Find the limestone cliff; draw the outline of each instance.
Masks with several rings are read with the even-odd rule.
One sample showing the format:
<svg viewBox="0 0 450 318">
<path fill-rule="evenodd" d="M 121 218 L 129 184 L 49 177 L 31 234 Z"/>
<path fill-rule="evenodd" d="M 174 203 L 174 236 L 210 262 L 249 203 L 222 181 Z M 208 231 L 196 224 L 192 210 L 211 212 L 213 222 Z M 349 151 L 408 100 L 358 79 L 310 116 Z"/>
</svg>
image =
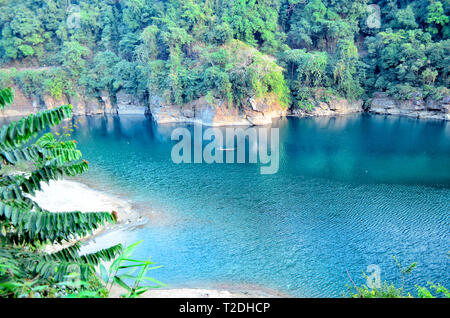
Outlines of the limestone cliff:
<svg viewBox="0 0 450 318">
<path fill-rule="evenodd" d="M 114 103 L 110 95 L 107 91 L 101 91 L 98 97 L 90 96 L 86 97 L 81 91 L 74 95 L 67 95 L 63 94 L 59 99 L 47 94 L 40 96 L 36 95 L 30 96 L 25 96 L 19 88 L 12 86 L 15 91 L 13 104 L 0 112 L 0 117 L 11 116 L 24 116 L 37 112 L 41 110 L 52 109 L 61 105 L 68 104 L 72 104 L 74 115 L 120 114 L 135 114 L 137 113 L 144 114 L 147 108 L 144 102 L 133 96 L 120 91 L 116 94 L 116 102 Z"/>
<path fill-rule="evenodd" d="M 150 96 L 149 109 L 152 118 L 158 123 L 195 122 L 210 126 L 241 125 L 264 125 L 272 123 L 272 118 L 284 116 L 287 114 L 287 110 L 282 107 L 273 99 L 269 96 L 262 98 L 250 98 L 248 104 L 251 106 L 241 108 L 229 107 L 226 101 L 216 99 L 208 101 L 203 97 L 182 106 L 167 104 L 158 96 Z"/>
<path fill-rule="evenodd" d="M 149 97 L 148 101 L 126 93 L 122 91 L 117 92 L 113 100 L 107 91 L 102 91 L 99 97 L 85 97 L 80 93 L 73 96 L 63 95 L 59 100 L 49 95 L 26 97 L 20 90 L 15 87 L 15 97 L 14 102 L 11 106 L 0 112 L 0 117 L 7 116 L 23 116 L 47 109 L 51 109 L 64 104 L 72 104 L 74 115 L 124 114 L 147 114 L 156 122 L 160 124 L 182 122 L 195 122 L 211 126 L 238 125 L 263 125 L 270 124 L 273 118 L 287 115 L 287 109 L 283 108 L 270 94 L 262 98 L 250 98 L 246 104 L 249 106 L 243 108 L 229 107 L 226 101 L 215 99 L 209 102 L 203 97 L 182 106 L 167 104 L 161 97 L 154 95 Z"/>
<path fill-rule="evenodd" d="M 294 109 L 292 111 L 292 115 L 301 117 L 316 116 L 334 116 L 343 115 L 361 112 L 364 110 L 362 108 L 363 100 L 351 101 L 333 96 L 331 96 L 328 102 L 322 101 L 315 101 L 315 107 L 310 109 L 306 108 Z"/>
<path fill-rule="evenodd" d="M 369 103 L 369 112 L 377 114 L 394 115 L 398 115 L 419 118 L 423 118 L 445 120 L 450 120 L 450 96 L 445 96 L 439 101 L 429 98 L 424 99 L 420 93 L 414 94 L 410 99 L 404 100 L 397 100 L 383 93 L 375 93 L 372 99 Z"/>
</svg>

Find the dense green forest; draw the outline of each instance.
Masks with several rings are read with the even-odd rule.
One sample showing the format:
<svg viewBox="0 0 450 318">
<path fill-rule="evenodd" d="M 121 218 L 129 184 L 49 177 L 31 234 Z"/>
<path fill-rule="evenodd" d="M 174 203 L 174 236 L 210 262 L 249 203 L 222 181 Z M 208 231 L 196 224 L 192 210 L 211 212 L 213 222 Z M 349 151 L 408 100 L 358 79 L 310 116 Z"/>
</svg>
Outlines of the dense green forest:
<svg viewBox="0 0 450 318">
<path fill-rule="evenodd" d="M 415 92 L 438 99 L 448 93 L 450 60 L 450 0 L 382 0 L 370 2 L 381 7 L 379 28 L 367 23 L 370 14 L 367 0 L 222 0 L 171 0 L 165 1 L 143 0 L 98 0 L 70 1 L 0 0 L 0 64 L 0 87 L 5 87 L 14 82 L 27 95 L 47 93 L 58 99 L 62 94 L 99 96 L 100 92 L 107 90 L 114 102 L 115 93 L 122 90 L 145 99 L 156 93 L 168 102 L 180 105 L 202 97 L 223 99 L 236 106 L 244 105 L 250 97 L 271 94 L 284 106 L 311 107 L 313 101 L 335 95 L 351 99 L 370 98 L 374 91 L 384 91 L 398 98 L 409 98 Z"/>
</svg>

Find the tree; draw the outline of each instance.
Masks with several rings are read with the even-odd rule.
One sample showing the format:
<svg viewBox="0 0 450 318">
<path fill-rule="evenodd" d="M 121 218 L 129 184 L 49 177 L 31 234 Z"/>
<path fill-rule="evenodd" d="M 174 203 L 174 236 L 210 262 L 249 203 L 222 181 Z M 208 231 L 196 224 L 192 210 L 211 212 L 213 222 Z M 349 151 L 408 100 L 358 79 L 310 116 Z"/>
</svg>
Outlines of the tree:
<svg viewBox="0 0 450 318">
<path fill-rule="evenodd" d="M 76 41 L 72 41 L 68 42 L 65 42 L 61 52 L 61 63 L 66 70 L 75 78 L 78 78 L 85 69 L 86 67 L 86 62 L 85 58 L 89 55 L 90 51 L 88 48 L 82 45 Z"/>
<path fill-rule="evenodd" d="M 447 38 L 450 36 L 450 27 L 449 22 L 450 18 L 444 13 L 443 4 L 439 1 L 432 1 L 428 7 L 428 12 L 427 16 L 426 21 L 429 25 L 427 29 L 431 34 L 437 35 L 441 30 L 444 37 Z"/>
<path fill-rule="evenodd" d="M 41 189 L 41 183 L 59 179 L 63 176 L 75 176 L 88 170 L 88 163 L 82 159 L 81 153 L 73 140 L 57 140 L 52 132 L 38 135 L 47 128 L 57 125 L 72 116 L 72 108 L 69 104 L 54 109 L 33 114 L 4 126 L 0 132 L 0 154 L 2 165 L 0 180 L 0 295 L 24 296 L 23 289 L 16 287 L 25 286 L 25 293 L 38 293 L 48 296 L 51 291 L 57 289 L 58 283 L 67 280 L 67 275 L 76 270 L 84 282 L 94 279 L 95 267 L 101 261 L 110 261 L 123 248 L 120 244 L 91 254 L 79 255 L 80 246 L 78 242 L 59 251 L 48 254 L 41 249 L 48 244 L 58 244 L 85 236 L 106 222 L 113 223 L 117 222 L 117 215 L 109 212 L 95 212 L 83 213 L 78 211 L 54 213 L 41 208 L 30 196 Z M 11 103 L 14 97 L 11 88 L 0 90 L 0 109 Z M 23 171 L 22 165 L 27 165 L 27 170 Z M 33 286 L 36 281 L 39 286 Z"/>
</svg>

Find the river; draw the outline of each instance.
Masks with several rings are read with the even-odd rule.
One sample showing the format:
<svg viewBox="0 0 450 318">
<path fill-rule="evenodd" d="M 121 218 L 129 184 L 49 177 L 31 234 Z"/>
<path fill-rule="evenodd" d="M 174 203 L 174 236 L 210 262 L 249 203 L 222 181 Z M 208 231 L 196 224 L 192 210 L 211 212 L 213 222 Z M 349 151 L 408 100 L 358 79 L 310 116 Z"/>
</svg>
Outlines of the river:
<svg viewBox="0 0 450 318">
<path fill-rule="evenodd" d="M 426 285 L 427 280 L 449 286 L 450 156 L 450 122 L 367 115 L 366 114 L 334 118 L 287 118 L 275 121 L 271 128 L 279 128 L 279 168 L 277 174 L 260 174 L 260 164 L 245 163 L 241 164 L 175 164 L 171 158 L 171 149 L 177 142 L 170 139 L 173 128 L 183 127 L 193 131 L 192 125 L 157 125 L 144 116 L 131 115 L 116 117 L 98 116 L 74 118 L 75 130 L 72 134 L 90 165 L 90 171 L 79 179 L 102 190 L 111 192 L 130 201 L 142 213 L 149 217 L 148 224 L 126 234 L 127 242 L 143 241 L 133 257 L 151 259 L 165 267 L 152 271 L 152 276 L 174 287 L 203 287 L 223 285 L 255 285 L 275 289 L 292 296 L 309 297 L 341 297 L 351 283 L 347 271 L 358 285 L 365 283 L 362 273 L 371 263 L 379 266 L 381 279 L 400 284 L 400 274 L 391 256 L 395 256 L 404 266 L 417 261 L 417 267 L 406 278 L 406 289 L 416 294 L 414 284 Z M 106 235 L 97 239 L 114 241 L 114 237 Z"/>
</svg>

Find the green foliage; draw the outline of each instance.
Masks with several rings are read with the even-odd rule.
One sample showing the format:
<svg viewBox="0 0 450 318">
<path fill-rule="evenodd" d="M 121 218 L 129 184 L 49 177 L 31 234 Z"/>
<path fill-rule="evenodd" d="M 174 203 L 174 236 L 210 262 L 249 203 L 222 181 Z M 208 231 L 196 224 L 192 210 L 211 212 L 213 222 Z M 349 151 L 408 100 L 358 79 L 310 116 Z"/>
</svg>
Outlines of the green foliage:
<svg viewBox="0 0 450 318">
<path fill-rule="evenodd" d="M 4 109 L 5 108 L 7 104 L 11 104 L 13 101 L 13 97 L 14 93 L 12 89 L 8 87 L 9 88 L 1 89 L 0 90 L 0 109 Z"/>
<path fill-rule="evenodd" d="M 85 172 L 88 167 L 87 161 L 81 161 L 81 154 L 73 140 L 57 140 L 52 133 L 47 133 L 39 137 L 39 133 L 50 127 L 55 126 L 72 116 L 72 105 L 66 105 L 28 116 L 4 126 L 0 131 L 0 156 L 2 160 L 2 167 L 8 166 L 14 169 L 1 169 L 0 186 L 0 264 L 9 264 L 0 266 L 0 295 L 17 297 L 38 295 L 55 296 L 59 290 L 56 284 L 63 282 L 75 267 L 78 271 L 82 280 L 89 280 L 95 272 L 94 268 L 101 260 L 110 261 L 122 248 L 120 244 L 92 254 L 79 255 L 80 245 L 76 243 L 60 251 L 47 254 L 41 249 L 48 244 L 55 244 L 78 239 L 92 233 L 106 222 L 113 223 L 117 221 L 116 216 L 108 212 L 98 212 L 82 213 L 78 211 L 58 213 L 49 212 L 41 208 L 30 196 L 42 188 L 40 183 L 58 179 L 65 175 L 72 176 Z M 2 89 L 0 93 L 0 104 L 1 108 L 12 102 L 12 89 Z M 22 171 L 18 169 L 21 163 L 30 163 L 28 171 Z"/>
<path fill-rule="evenodd" d="M 102 285 L 96 275 L 96 267 L 100 267 L 100 273 L 107 287 L 116 284 L 126 288 L 129 297 L 136 297 L 149 289 L 164 285 L 164 284 L 146 275 L 147 271 L 161 267 L 149 261 L 140 261 L 129 258 L 137 243 L 124 249 L 120 244 L 88 254 L 80 254 L 81 244 L 79 240 L 107 223 L 117 223 L 117 215 L 113 212 L 51 212 L 41 208 L 32 198 L 36 191 L 41 190 L 41 184 L 67 176 L 76 176 L 88 170 L 88 162 L 83 160 L 74 140 L 57 139 L 54 134 L 50 132 L 40 135 L 44 131 L 59 124 L 72 116 L 72 105 L 65 105 L 60 107 L 30 115 L 2 127 L 0 131 L 0 156 L 2 160 L 0 172 L 0 297 L 104 297 L 108 295 L 108 289 Z M 9 88 L 0 90 L 0 109 L 13 102 L 13 91 Z M 48 253 L 44 250 L 47 245 L 62 244 L 66 242 L 72 243 L 56 251 Z M 102 261 L 113 261 L 108 275 Z M 132 269 L 124 274 L 118 272 L 125 269 Z M 132 276 L 133 272 L 139 268 L 137 276 Z M 153 285 L 144 284 L 144 281 L 152 281 Z M 130 285 L 125 284 L 125 280 L 134 282 Z"/>
<path fill-rule="evenodd" d="M 416 286 L 418 290 L 418 297 L 421 298 L 436 298 L 437 296 L 441 296 L 446 298 L 450 298 L 450 294 L 449 290 L 440 284 L 437 285 L 431 282 L 428 282 L 429 288 L 433 291 L 434 291 L 435 295 L 427 288 L 426 287 Z"/>
<path fill-rule="evenodd" d="M 371 288 L 365 285 L 359 287 L 355 285 L 348 287 L 349 296 L 353 298 L 414 298 L 410 293 L 405 293 L 405 277 L 411 273 L 417 264 L 413 263 L 405 267 L 402 266 L 395 256 L 392 257 L 395 262 L 401 275 L 401 287 L 396 287 L 393 283 L 383 282 L 380 287 L 375 288 Z M 443 286 L 439 284 L 437 285 L 429 282 L 430 289 L 434 291 L 436 295 L 439 295 L 448 298 L 450 297 L 450 292 Z M 420 298 L 435 298 L 436 296 L 431 293 L 427 288 L 416 285 L 416 288 L 418 292 L 417 297 Z M 363 277 L 368 280 L 368 277 L 363 271 Z"/>
<path fill-rule="evenodd" d="M 380 287 L 372 289 L 364 285 L 364 286 L 358 288 L 356 293 L 350 291 L 351 297 L 354 298 L 412 298 L 412 295 L 409 294 L 405 295 L 402 289 L 397 287 L 393 284 L 388 284 L 385 280 Z"/>
<path fill-rule="evenodd" d="M 410 1 L 406 3 L 399 1 L 391 1 L 388 6 L 382 1 L 378 1 L 382 10 L 381 15 L 382 19 L 381 23 L 382 29 L 377 33 L 367 37 L 365 42 L 368 50 L 368 54 L 364 61 L 368 68 L 366 72 L 368 80 L 364 82 L 366 91 L 370 92 L 377 91 L 385 91 L 389 94 L 400 99 L 405 99 L 415 94 L 420 94 L 424 97 L 430 96 L 438 100 L 441 90 L 449 87 L 449 58 L 450 42 L 449 8 L 445 9 L 441 1 Z"/>
<path fill-rule="evenodd" d="M 381 7 L 381 29 L 371 28 L 366 24 L 368 0 L 262 0 L 217 1 L 203 0 L 168 1 L 134 0 L 115 1 L 85 0 L 77 2 L 80 10 L 69 10 L 65 1 L 48 0 L 40 2 L 28 0 L 4 1 L 0 16 L 0 64 L 9 63 L 19 60 L 32 68 L 20 70 L 16 74 L 7 76 L 0 69 L 0 85 L 14 85 L 24 90 L 26 96 L 48 94 L 58 99 L 65 95 L 77 94 L 97 97 L 107 90 L 113 99 L 120 89 L 144 99 L 156 94 L 165 99 L 167 103 L 183 104 L 208 95 L 208 100 L 220 99 L 236 106 L 244 106 L 251 95 L 267 91 L 268 97 L 277 94 L 277 99 L 295 107 L 313 100 L 317 89 L 331 89 L 335 95 L 350 99 L 366 98 L 376 91 L 384 91 L 399 98 L 406 98 L 410 93 L 437 98 L 449 87 L 449 62 L 450 8 L 447 0 L 416 0 L 412 1 L 390 0 L 378 0 L 370 2 Z M 259 75 L 243 74 L 232 68 L 236 65 L 230 52 L 236 40 L 262 53 L 275 57 L 274 62 L 283 67 L 283 80 L 278 72 L 267 76 L 264 83 L 256 84 Z M 79 26 L 72 27 L 66 22 L 69 15 L 79 19 Z M 273 85 L 278 80 L 283 83 L 276 87 L 266 89 L 269 80 Z M 287 87 L 291 91 L 286 99 Z M 240 80 L 243 87 L 237 87 Z"/>
<path fill-rule="evenodd" d="M 156 264 L 148 259 L 147 261 L 140 261 L 129 258 L 130 256 L 138 244 L 139 244 L 143 241 L 140 241 L 125 248 L 117 257 L 111 265 L 108 270 L 100 263 L 100 275 L 106 287 L 110 290 L 114 284 L 121 287 L 127 292 L 121 296 L 127 298 L 133 298 L 138 297 L 142 294 L 151 289 L 165 286 L 167 285 L 151 277 L 147 276 L 147 272 L 161 267 L 163 266 L 153 266 Z M 144 284 L 147 282 L 150 282 L 154 284 Z M 127 281 L 131 281 L 131 284 L 127 284 Z"/>
</svg>

